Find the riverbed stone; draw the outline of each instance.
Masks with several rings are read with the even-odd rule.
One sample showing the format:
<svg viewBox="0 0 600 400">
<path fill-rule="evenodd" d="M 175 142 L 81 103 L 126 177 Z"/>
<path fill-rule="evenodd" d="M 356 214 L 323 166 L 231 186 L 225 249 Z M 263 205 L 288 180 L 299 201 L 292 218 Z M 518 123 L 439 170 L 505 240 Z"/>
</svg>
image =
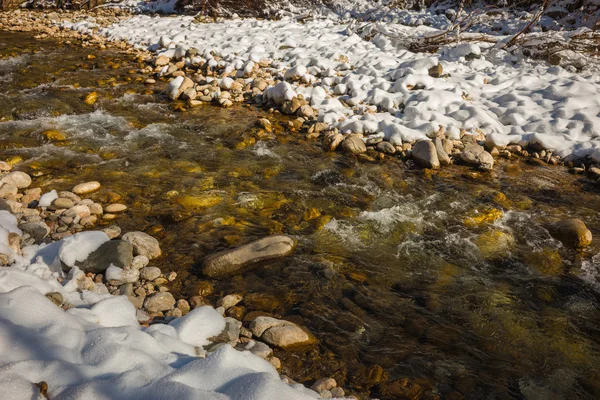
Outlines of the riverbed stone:
<svg viewBox="0 0 600 400">
<path fill-rule="evenodd" d="M 140 276 L 143 280 L 152 281 L 160 277 L 161 273 L 160 269 L 156 267 L 145 267 L 140 270 Z"/>
<path fill-rule="evenodd" d="M 437 136 L 434 140 L 434 143 L 439 161 L 442 166 L 447 166 L 451 164 L 452 162 L 449 156 L 444 147 L 444 145 L 441 138 Z"/>
<path fill-rule="evenodd" d="M 125 211 L 127 208 L 127 206 L 123 204 L 115 203 L 114 203 L 105 207 L 104 210 L 108 213 L 119 213 Z"/>
<path fill-rule="evenodd" d="M 239 294 L 232 294 L 224 297 L 220 299 L 216 302 L 216 306 L 218 307 L 222 307 L 226 310 L 236 305 L 243 300 L 243 296 Z"/>
<path fill-rule="evenodd" d="M 75 206 L 74 202 L 71 199 L 67 198 L 58 197 L 52 201 L 49 207 L 50 210 L 67 209 L 69 209 Z"/>
<path fill-rule="evenodd" d="M 436 169 L 440 167 L 440 162 L 437 153 L 436 148 L 433 142 L 429 140 L 421 140 L 416 143 L 412 148 L 412 156 L 418 165 L 424 168 Z"/>
<path fill-rule="evenodd" d="M 50 233 L 50 229 L 46 223 L 42 221 L 36 221 L 34 222 L 29 222 L 19 225 L 19 227 L 23 232 L 28 233 L 30 237 L 34 239 L 35 243 L 38 244 L 42 243 L 43 239 L 47 237 Z"/>
<path fill-rule="evenodd" d="M 355 155 L 361 154 L 367 152 L 366 146 L 362 140 L 358 135 L 351 134 L 347 136 L 342 143 L 342 147 L 345 152 Z"/>
<path fill-rule="evenodd" d="M 91 181 L 83 183 L 82 183 L 75 186 L 72 190 L 73 193 L 77 195 L 82 195 L 94 192 L 100 189 L 101 188 L 101 184 L 97 181 Z"/>
<path fill-rule="evenodd" d="M 385 141 L 381 141 L 381 142 L 376 143 L 376 149 L 379 151 L 389 155 L 392 155 L 396 153 L 396 149 L 394 145 L 393 145 L 389 142 Z"/>
<path fill-rule="evenodd" d="M 23 189 L 28 187 L 31 185 L 32 181 L 31 177 L 27 174 L 21 171 L 13 171 L 4 176 L 0 181 L 6 183 L 11 184 L 15 186 L 19 189 Z"/>
<path fill-rule="evenodd" d="M 463 161 L 468 164 L 487 171 L 492 169 L 494 164 L 494 160 L 492 155 L 488 152 L 481 146 L 475 143 L 471 143 L 466 145 L 460 156 Z"/>
<path fill-rule="evenodd" d="M 337 383 L 334 378 L 319 378 L 311 387 L 311 389 L 317 392 L 320 392 L 324 390 L 330 390 L 336 387 L 337 387 Z"/>
<path fill-rule="evenodd" d="M 174 307 L 176 303 L 175 299 L 171 293 L 167 292 L 157 292 L 147 297 L 144 302 L 144 308 L 151 313 L 170 310 Z"/>
<path fill-rule="evenodd" d="M 82 262 L 76 264 L 83 272 L 102 273 L 111 265 L 122 268 L 131 264 L 133 257 L 133 246 L 128 242 L 120 240 L 111 240 L 104 243 L 87 257 L 87 259 Z"/>
<path fill-rule="evenodd" d="M 490 230 L 480 235 L 475 239 L 475 243 L 479 249 L 484 258 L 489 259 L 495 259 L 505 257 L 514 245 L 515 243 L 515 239 L 510 233 L 498 230 Z"/>
<path fill-rule="evenodd" d="M 578 219 L 569 219 L 567 220 L 559 221 L 554 223 L 549 226 L 549 232 L 554 238 L 560 241 L 566 246 L 570 248 L 581 248 L 589 246 L 592 241 L 592 234 L 583 221 Z"/>
<path fill-rule="evenodd" d="M 10 183 L 6 183 L 0 182 L 0 198 L 12 198 L 17 195 L 18 191 L 18 188 L 14 185 Z"/>
<path fill-rule="evenodd" d="M 287 349 L 314 344 L 317 340 L 311 333 L 299 326 L 291 322 L 264 316 L 259 316 L 250 325 L 250 329 L 254 335 L 260 338 L 267 343 L 285 349 Z"/>
<path fill-rule="evenodd" d="M 324 150 L 329 151 L 335 151 L 338 146 L 342 143 L 344 139 L 343 135 L 338 133 L 334 133 L 326 136 L 323 141 L 323 146 Z"/>
<path fill-rule="evenodd" d="M 125 241 L 130 242 L 133 246 L 134 251 L 134 255 L 143 255 L 151 259 L 161 256 L 161 251 L 158 240 L 151 236 L 143 232 L 137 231 L 125 233 L 122 238 Z"/>
<path fill-rule="evenodd" d="M 203 274 L 212 277 L 220 277 L 232 275 L 239 273 L 247 266 L 262 261 L 270 260 L 284 257 L 292 253 L 295 249 L 297 245 L 297 241 L 293 238 L 285 235 L 273 235 L 249 243 L 232 250 L 227 250 L 210 256 L 205 259 L 202 270 Z"/>
</svg>

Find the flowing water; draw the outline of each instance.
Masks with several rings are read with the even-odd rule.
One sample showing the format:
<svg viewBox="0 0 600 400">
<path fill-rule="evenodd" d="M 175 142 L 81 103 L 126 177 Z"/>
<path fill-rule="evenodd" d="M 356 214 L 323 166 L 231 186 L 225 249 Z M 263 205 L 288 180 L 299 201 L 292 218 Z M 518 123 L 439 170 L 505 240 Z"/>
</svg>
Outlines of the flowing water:
<svg viewBox="0 0 600 400">
<path fill-rule="evenodd" d="M 596 237 L 600 237 L 600 189 L 585 178 L 569 175 L 565 168 L 533 165 L 517 160 L 499 160 L 493 174 L 480 174 L 458 165 L 436 172 L 424 171 L 398 159 L 366 162 L 338 153 L 326 153 L 300 133 L 279 127 L 273 135 L 260 135 L 254 123 L 267 112 L 240 106 L 224 109 L 209 105 L 178 113 L 164 97 L 165 82 L 146 88 L 137 72 L 142 66 L 125 54 L 35 40 L 26 34 L 0 33 L 0 159 L 23 160 L 17 167 L 35 176 L 33 185 L 62 191 L 86 180 L 100 180 L 104 188 L 93 196 L 104 201 L 120 201 L 130 207 L 116 222 L 125 230 L 143 230 L 159 238 L 164 255 L 156 263 L 163 271 L 177 271 L 178 277 L 170 289 L 181 298 L 196 295 L 204 280 L 199 268 L 205 256 L 275 232 L 293 235 L 299 239 L 299 249 L 290 258 L 260 265 L 230 279 L 210 281 L 217 289 L 211 300 L 236 291 L 246 295 L 239 317 L 268 313 L 304 324 L 321 340 L 317 347 L 299 352 L 276 352 L 284 363 L 283 373 L 303 382 L 331 375 L 353 394 L 383 398 L 467 398 L 590 399 L 600 397 L 600 240 L 579 253 L 565 248 L 545 230 L 546 223 L 563 218 L 582 218 Z M 85 104 L 81 99 L 93 90 L 100 95 L 95 105 Z M 60 142 L 41 134 L 52 128 L 67 138 Z M 278 118 L 274 125 L 287 127 L 287 120 Z"/>
</svg>

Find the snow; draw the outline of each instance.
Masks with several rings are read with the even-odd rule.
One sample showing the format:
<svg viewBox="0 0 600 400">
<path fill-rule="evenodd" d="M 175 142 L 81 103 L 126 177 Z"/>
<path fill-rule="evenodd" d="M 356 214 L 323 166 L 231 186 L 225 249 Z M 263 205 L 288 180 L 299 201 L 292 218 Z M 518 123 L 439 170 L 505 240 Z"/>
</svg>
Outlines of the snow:
<svg viewBox="0 0 600 400">
<path fill-rule="evenodd" d="M 237 77 L 246 77 L 255 61 L 272 60 L 272 72 L 286 80 L 266 89 L 265 97 L 279 105 L 301 93 L 319 113 L 318 120 L 338 127 L 341 131 L 380 135 L 395 144 L 429 138 L 442 127 L 456 136 L 461 132 L 472 134 L 484 133 L 489 143 L 502 147 L 511 142 L 523 145 L 539 143 L 563 157 L 569 155 L 588 156 L 600 149 L 600 95 L 597 76 L 589 73 L 579 73 L 518 57 L 500 49 L 500 43 L 509 36 L 496 35 L 499 45 L 485 42 L 467 42 L 443 46 L 434 54 L 414 53 L 403 47 L 402 43 L 441 32 L 448 24 L 447 16 L 399 10 L 396 14 L 381 14 L 381 19 L 361 30 L 355 20 L 331 16 L 299 23 L 291 13 L 280 20 L 234 19 L 211 23 L 196 23 L 193 16 L 160 17 L 145 15 L 137 15 L 98 32 L 112 39 L 126 37 L 130 43 L 171 56 L 176 49 L 198 48 L 200 54 L 195 61 L 204 61 L 213 66 L 220 65 Z M 365 2 L 344 2 L 338 10 L 357 10 L 365 7 Z M 442 65 L 444 78 L 429 77 L 428 69 L 438 64 Z M 429 15 L 428 26 L 415 24 L 414 17 L 422 18 Z M 176 90 L 184 78 L 178 77 L 170 83 L 169 90 Z M 231 87 L 232 79 L 228 77 L 220 81 L 221 88 Z M 370 40 L 364 40 L 366 30 L 371 32 Z"/>
<path fill-rule="evenodd" d="M 56 191 L 57 190 L 53 190 L 49 192 L 44 194 L 40 197 L 39 204 L 40 207 L 47 207 L 51 205 L 52 201 L 59 197 Z"/>
<path fill-rule="evenodd" d="M 139 325 L 134 305 L 124 296 L 115 296 L 96 290 L 78 290 L 78 282 L 86 275 L 73 264 L 83 260 L 109 238 L 103 232 L 90 230 L 47 245 L 23 247 L 23 256 L 14 255 L 14 264 L 0 269 L 0 391 L 2 399 L 42 399 L 37 383 L 44 381 L 48 384 L 48 399 L 124 399 L 198 399 L 217 400 L 248 399 L 284 399 L 298 400 L 318 398 L 316 393 L 303 387 L 293 387 L 282 381 L 274 367 L 270 363 L 247 351 L 237 351 L 227 344 L 216 346 L 214 351 L 208 352 L 201 347 L 211 344 L 210 338 L 219 335 L 225 326 L 225 319 L 212 307 L 200 307 L 166 325 L 157 323 L 146 328 Z M 6 252 L 8 232 L 20 233 L 15 216 L 6 211 L 0 211 L 0 252 Z M 71 307 L 66 312 L 44 296 L 57 291 Z M 62 272 L 60 261 L 72 267 L 67 275 Z"/>
</svg>

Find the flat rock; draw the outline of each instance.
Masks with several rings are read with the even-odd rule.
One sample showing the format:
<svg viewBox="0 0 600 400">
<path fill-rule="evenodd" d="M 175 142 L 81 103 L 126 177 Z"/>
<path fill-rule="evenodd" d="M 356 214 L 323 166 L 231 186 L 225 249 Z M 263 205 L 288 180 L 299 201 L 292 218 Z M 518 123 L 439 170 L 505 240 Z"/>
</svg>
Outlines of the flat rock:
<svg viewBox="0 0 600 400">
<path fill-rule="evenodd" d="M 77 195 L 81 195 L 91 193 L 100 189 L 101 185 L 99 182 L 95 181 L 89 181 L 91 182 L 87 182 L 76 185 L 72 190 L 73 193 Z"/>
<path fill-rule="evenodd" d="M 13 171 L 4 176 L 1 180 L 1 182 L 11 184 L 15 186 L 19 189 L 23 189 L 30 186 L 32 182 L 31 177 L 27 174 L 23 172 L 19 171 Z"/>
<path fill-rule="evenodd" d="M 151 259 L 158 257 L 162 254 L 161 251 L 158 240 L 147 234 L 143 232 L 137 231 L 127 233 L 121 238 L 125 241 L 129 242 L 133 245 L 134 255 L 143 255 Z"/>
<path fill-rule="evenodd" d="M 416 142 L 412 149 L 412 156 L 418 165 L 424 168 L 436 169 L 440 167 L 440 162 L 438 158 L 436 147 L 432 141 L 428 140 L 423 140 Z"/>
<path fill-rule="evenodd" d="M 127 206 L 123 204 L 115 203 L 107 206 L 103 209 L 108 213 L 119 213 L 125 211 L 127 208 Z"/>
<path fill-rule="evenodd" d="M 566 246 L 572 248 L 581 248 L 589 246 L 592 241 L 592 234 L 583 221 L 576 219 L 567 219 L 569 220 L 560 221 L 553 224 L 549 227 L 550 234 L 556 239 L 561 241 Z"/>
<path fill-rule="evenodd" d="M 213 255 L 206 258 L 203 264 L 203 274 L 212 277 L 219 277 L 231 275 L 241 272 L 246 266 L 262 261 L 275 259 L 287 256 L 293 252 L 297 245 L 297 241 L 293 238 L 283 235 L 273 235 L 252 242 L 232 250 L 227 250 Z"/>
<path fill-rule="evenodd" d="M 131 264 L 133 259 L 133 246 L 128 242 L 120 240 L 111 240 L 104 243 L 96 250 L 89 255 L 85 261 L 76 264 L 83 272 L 102 273 L 112 264 L 116 267 L 122 268 Z"/>
</svg>

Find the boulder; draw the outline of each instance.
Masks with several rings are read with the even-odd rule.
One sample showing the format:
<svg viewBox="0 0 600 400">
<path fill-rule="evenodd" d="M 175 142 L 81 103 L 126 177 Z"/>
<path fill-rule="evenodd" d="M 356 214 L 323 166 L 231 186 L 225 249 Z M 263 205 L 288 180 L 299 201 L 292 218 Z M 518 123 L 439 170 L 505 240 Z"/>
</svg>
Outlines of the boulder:
<svg viewBox="0 0 600 400">
<path fill-rule="evenodd" d="M 104 243 L 97 249 L 88 256 L 86 260 L 75 264 L 84 272 L 103 273 L 111 264 L 120 268 L 130 265 L 133 259 L 133 246 L 129 242 L 121 240 L 111 240 Z"/>
<path fill-rule="evenodd" d="M 576 219 L 570 219 L 556 222 L 549 226 L 549 232 L 554 238 L 560 241 L 566 246 L 572 248 L 581 248 L 589 246 L 592 241 L 592 234 L 583 221 Z"/>
<path fill-rule="evenodd" d="M 432 141 L 428 140 L 421 140 L 414 145 L 412 149 L 412 156 L 418 165 L 424 168 L 436 169 L 440 167 L 440 162 L 438 158 L 436 147 Z"/>
<path fill-rule="evenodd" d="M 205 259 L 202 270 L 204 275 L 212 277 L 221 277 L 239 273 L 247 266 L 262 261 L 275 259 L 287 256 L 293 252 L 297 245 L 297 241 L 293 238 L 283 235 L 273 235 L 254 241 L 232 250 L 228 250 L 212 255 Z"/>
<path fill-rule="evenodd" d="M 130 242 L 133 246 L 133 251 L 134 255 L 143 255 L 150 259 L 158 257 L 162 254 L 161 251 L 158 240 L 147 234 L 143 232 L 137 231 L 127 233 L 121 238 L 125 241 Z"/>
</svg>

